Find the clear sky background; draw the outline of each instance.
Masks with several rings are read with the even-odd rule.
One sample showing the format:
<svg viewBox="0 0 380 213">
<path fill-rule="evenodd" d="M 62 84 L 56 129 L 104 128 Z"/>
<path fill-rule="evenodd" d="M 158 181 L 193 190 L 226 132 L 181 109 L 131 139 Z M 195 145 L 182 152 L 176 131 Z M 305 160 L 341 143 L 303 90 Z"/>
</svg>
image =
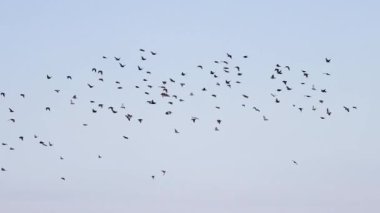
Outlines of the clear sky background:
<svg viewBox="0 0 380 213">
<path fill-rule="evenodd" d="M 36 1 L 0 1 L 0 91 L 7 94 L 5 98 L 0 97 L 0 142 L 9 144 L 0 148 L 0 167 L 6 168 L 7 172 L 0 172 L 0 212 L 14 213 L 113 212 L 163 212 L 167 213 L 190 212 L 259 212 L 263 213 L 380 212 L 379 98 L 378 79 L 380 4 L 376 1 L 219 1 L 86 1 Z M 235 75 L 230 79 L 243 81 L 241 85 L 233 85 L 232 89 L 215 86 L 215 81 L 207 72 L 219 69 L 213 60 L 226 60 L 226 52 L 233 54 L 231 65 L 239 65 L 243 74 L 240 78 Z M 326 120 L 319 119 L 320 112 L 312 112 L 310 108 L 313 102 L 302 97 L 311 90 L 303 90 L 298 82 L 305 81 L 300 70 L 307 70 L 311 76 L 307 82 L 329 91 L 322 97 L 333 114 Z M 293 85 L 295 91 L 281 94 L 281 104 L 275 104 L 270 94 L 282 83 L 269 79 L 276 64 L 288 65 L 292 68 L 283 78 Z M 170 107 L 159 95 L 161 90 L 156 86 L 170 77 L 176 80 L 176 84 L 171 84 L 169 91 L 186 99 L 183 103 L 176 102 Z M 119 113 L 115 115 L 105 109 L 94 115 L 90 112 L 99 103 L 116 107 Z M 141 62 L 139 48 L 156 51 L 156 57 L 145 53 L 148 61 Z M 104 70 L 104 83 L 97 81 L 98 76 L 90 71 L 94 67 Z M 122 116 L 127 113 L 134 114 L 134 119 L 143 118 L 143 123 L 129 122 Z M 119 56 L 126 67 L 121 69 L 112 57 Z M 150 96 L 144 95 L 147 83 L 154 85 Z M 54 147 L 42 147 L 38 140 L 53 142 Z M 223 120 L 218 133 L 214 131 L 218 117 Z M 137 64 L 153 73 L 148 75 L 137 70 Z M 343 106 L 357 106 L 359 110 L 344 111 Z M 75 105 L 70 105 L 70 99 L 75 93 L 78 97 Z M 306 109 L 301 113 L 292 107 L 293 103 Z M 124 90 L 117 90 L 116 80 L 121 82 Z M 145 102 L 152 99 L 158 102 L 154 107 Z M 200 118 L 194 125 L 190 120 L 192 115 Z M 256 113 L 251 106 L 258 106 L 263 113 Z M 324 57 L 333 58 L 330 64 L 325 63 Z M 91 91 L 87 86 L 87 82 L 96 85 Z M 174 111 L 170 117 L 163 113 L 168 110 Z M 186 86 L 181 89 L 177 82 L 185 82 Z M 45 112 L 45 106 L 51 106 L 52 112 Z M 164 177 L 160 173 L 161 168 L 168 171 Z M 267 123 L 262 120 L 264 114 L 270 119 Z M 72 75 L 73 81 L 66 80 L 66 75 Z M 244 99 L 240 94 L 248 94 L 250 99 Z M 16 111 L 12 115 L 8 110 L 9 106 Z M 54 76 L 51 80 L 46 80 L 46 74 Z M 22 99 L 18 93 L 26 93 L 26 98 Z M 8 122 L 9 118 L 15 118 L 17 123 Z M 200 91 L 204 87 L 208 88 L 207 94 Z M 204 70 L 197 69 L 196 65 L 203 65 Z M 129 136 L 130 140 L 123 140 L 122 135 Z M 119 109 L 122 102 L 127 110 Z M 223 108 L 219 111 L 215 109 L 216 104 Z M 179 130 L 181 134 L 174 134 L 174 128 Z M 291 160 L 296 160 L 299 166 L 293 165 Z M 196 94 L 192 98 L 188 94 L 192 91 Z M 219 98 L 210 97 L 215 92 Z M 332 73 L 328 78 L 323 72 Z M 61 89 L 57 95 L 53 89 Z M 180 72 L 188 73 L 184 78 Z M 59 180 L 63 175 L 67 181 Z M 18 139 L 22 134 L 24 141 Z"/>
</svg>

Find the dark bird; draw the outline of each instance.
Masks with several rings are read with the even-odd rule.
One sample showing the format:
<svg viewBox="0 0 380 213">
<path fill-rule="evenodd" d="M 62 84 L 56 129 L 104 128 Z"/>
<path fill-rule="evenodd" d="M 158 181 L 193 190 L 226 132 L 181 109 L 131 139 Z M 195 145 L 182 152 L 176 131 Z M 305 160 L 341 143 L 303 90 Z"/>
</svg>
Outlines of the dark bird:
<svg viewBox="0 0 380 213">
<path fill-rule="evenodd" d="M 53 77 L 48 75 L 47 76 L 46 75 L 47 79 L 51 79 Z"/>
<path fill-rule="evenodd" d="M 314 106 L 312 106 L 312 110 L 315 111 L 316 109 L 316 107 Z"/>
<path fill-rule="evenodd" d="M 277 97 L 275 100 L 276 103 L 280 103 L 279 99 Z"/>
<path fill-rule="evenodd" d="M 139 121 L 137 122 L 142 123 L 143 119 L 142 120 L 141 118 L 137 120 Z"/>
<path fill-rule="evenodd" d="M 256 107 L 254 105 L 253 109 L 258 112 L 260 112 L 260 110 Z"/>
<path fill-rule="evenodd" d="M 215 131 L 219 131 L 219 128 L 217 127 L 214 128 Z"/>
<path fill-rule="evenodd" d="M 331 59 L 325 58 L 326 63 L 330 63 Z"/>
<path fill-rule="evenodd" d="M 285 81 L 281 81 L 286 85 L 287 85 L 287 81 L 283 80 Z"/>
<path fill-rule="evenodd" d="M 100 155 L 98 155 L 98 159 L 101 159 L 103 157 Z"/>
<path fill-rule="evenodd" d="M 273 73 L 270 78 L 273 79 L 275 79 L 275 75 Z"/>
<path fill-rule="evenodd" d="M 330 73 L 322 73 L 328 76 L 330 76 Z"/>
<path fill-rule="evenodd" d="M 183 72 L 182 73 L 181 71 L 181 75 L 184 76 L 187 74 Z"/>
<path fill-rule="evenodd" d="M 197 67 L 201 69 L 203 69 L 203 66 L 199 65 Z"/>
<path fill-rule="evenodd" d="M 172 114 L 172 112 L 170 111 L 166 111 L 165 114 L 168 115 Z"/>
<path fill-rule="evenodd" d="M 120 63 L 119 64 L 121 68 L 123 68 L 127 65 Z"/>
<path fill-rule="evenodd" d="M 194 122 L 193 123 L 195 123 L 195 121 L 199 119 L 200 118 L 194 117 L 193 117 L 190 119 Z"/>
<path fill-rule="evenodd" d="M 97 110 L 93 109 L 92 108 L 92 113 L 97 113 Z"/>
<path fill-rule="evenodd" d="M 23 98 L 25 98 L 25 94 L 21 94 L 19 95 Z"/>
<path fill-rule="evenodd" d="M 357 109 L 357 107 L 355 106 L 352 107 L 353 109 Z"/>
<path fill-rule="evenodd" d="M 232 55 L 231 55 L 228 53 L 226 53 L 227 57 L 231 59 L 232 59 Z"/>
<path fill-rule="evenodd" d="M 152 51 L 149 52 L 153 55 L 157 55 L 157 53 Z"/>
<path fill-rule="evenodd" d="M 240 67 L 239 66 L 235 66 L 235 68 L 238 70 L 236 71 L 240 71 Z"/>
<path fill-rule="evenodd" d="M 290 91 L 291 90 L 293 89 L 288 86 L 286 86 L 286 89 Z"/>
<path fill-rule="evenodd" d="M 64 177 L 59 178 L 64 181 L 66 181 L 66 178 Z"/>
<path fill-rule="evenodd" d="M 87 84 L 89 88 L 93 88 L 95 86 L 93 85 Z"/>
<path fill-rule="evenodd" d="M 325 89 L 321 89 L 322 94 L 323 93 L 327 93 L 327 90 Z"/>
<path fill-rule="evenodd" d="M 218 119 L 217 122 L 219 124 L 221 124 L 222 120 Z"/>
<path fill-rule="evenodd" d="M 12 118 L 10 119 L 8 120 L 12 122 L 15 123 L 15 119 L 14 118 Z"/>
<path fill-rule="evenodd" d="M 268 117 L 267 119 L 266 116 L 263 116 L 263 120 L 266 121 L 268 121 Z"/>
<path fill-rule="evenodd" d="M 298 108 L 301 113 L 303 110 L 303 108 L 299 107 L 301 108 Z"/>
<path fill-rule="evenodd" d="M 66 76 L 67 79 L 72 80 L 72 77 L 70 76 Z"/>
<path fill-rule="evenodd" d="M 124 139 L 130 139 L 126 136 L 123 136 Z"/>
<path fill-rule="evenodd" d="M 349 112 L 350 110 L 348 107 L 344 106 L 343 106 L 346 111 Z"/>
<path fill-rule="evenodd" d="M 22 141 L 25 139 L 23 138 L 25 137 L 21 136 L 18 138 Z"/>
<path fill-rule="evenodd" d="M 143 68 L 139 66 L 138 65 L 138 69 L 139 71 L 143 70 Z"/>
<path fill-rule="evenodd" d="M 4 168 L 1 168 L 2 173 L 3 172 L 8 171 Z"/>
<path fill-rule="evenodd" d="M 180 132 L 176 129 L 174 129 L 174 132 L 177 134 Z"/>
<path fill-rule="evenodd" d="M 248 58 L 248 55 L 244 55 L 243 58 Z"/>
<path fill-rule="evenodd" d="M 61 156 L 60 155 L 60 160 L 64 160 L 65 159 Z"/>
<path fill-rule="evenodd" d="M 47 111 L 51 111 L 50 107 L 46 107 L 45 110 Z"/>
<path fill-rule="evenodd" d="M 0 95 L 4 97 L 5 97 L 5 93 L 3 92 L 1 92 Z"/>
<path fill-rule="evenodd" d="M 14 110 L 10 108 L 9 107 L 9 112 L 12 113 L 14 112 Z"/>
<path fill-rule="evenodd" d="M 153 100 L 147 101 L 149 104 L 155 104 L 157 103 Z"/>
<path fill-rule="evenodd" d="M 163 177 L 165 175 L 167 171 L 165 170 L 161 170 Z"/>
<path fill-rule="evenodd" d="M 294 165 L 298 165 L 298 163 L 294 160 L 292 160 L 292 162 Z"/>
<path fill-rule="evenodd" d="M 60 91 L 61 90 L 58 89 L 54 90 L 56 93 L 59 93 Z"/>
<path fill-rule="evenodd" d="M 139 49 L 139 51 L 144 52 L 146 51 L 143 49 Z"/>
<path fill-rule="evenodd" d="M 151 177 L 154 181 L 155 177 L 153 174 Z"/>
<path fill-rule="evenodd" d="M 115 57 L 113 58 L 117 61 L 118 61 L 122 58 L 118 57 L 120 58 Z"/>
<path fill-rule="evenodd" d="M 327 115 L 331 116 L 329 115 L 331 115 L 331 112 L 328 107 L 326 110 Z"/>
<path fill-rule="evenodd" d="M 146 57 L 145 59 L 142 55 L 141 58 L 141 60 L 145 61 L 146 59 Z"/>
<path fill-rule="evenodd" d="M 242 97 L 243 95 L 243 97 L 248 99 L 249 98 L 248 95 L 243 94 Z"/>
<path fill-rule="evenodd" d="M 326 118 L 322 116 L 319 118 L 323 120 Z"/>
<path fill-rule="evenodd" d="M 45 142 L 41 141 L 39 143 L 44 146 L 48 146 Z"/>
<path fill-rule="evenodd" d="M 107 57 L 106 56 L 102 56 L 103 59 L 107 59 Z"/>
<path fill-rule="evenodd" d="M 286 70 L 287 68 L 289 72 L 290 71 L 290 67 L 289 66 L 285 66 Z"/>
</svg>

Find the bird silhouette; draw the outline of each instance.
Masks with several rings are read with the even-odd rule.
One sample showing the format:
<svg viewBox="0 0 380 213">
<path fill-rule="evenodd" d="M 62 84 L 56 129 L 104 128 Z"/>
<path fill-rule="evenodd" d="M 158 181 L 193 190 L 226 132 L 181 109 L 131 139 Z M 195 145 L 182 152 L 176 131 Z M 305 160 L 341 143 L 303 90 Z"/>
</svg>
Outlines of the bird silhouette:
<svg viewBox="0 0 380 213">
<path fill-rule="evenodd" d="M 331 59 L 325 58 L 326 63 L 330 63 Z"/>
</svg>

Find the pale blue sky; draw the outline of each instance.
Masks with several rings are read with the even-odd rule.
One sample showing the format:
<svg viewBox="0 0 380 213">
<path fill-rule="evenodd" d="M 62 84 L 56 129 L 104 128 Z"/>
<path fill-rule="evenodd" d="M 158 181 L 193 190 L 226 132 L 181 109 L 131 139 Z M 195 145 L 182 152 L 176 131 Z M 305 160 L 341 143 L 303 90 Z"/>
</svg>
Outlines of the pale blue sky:
<svg viewBox="0 0 380 213">
<path fill-rule="evenodd" d="M 380 44 L 379 15 L 380 3 L 374 1 L 146 1 L 0 1 L 0 90 L 7 93 L 6 99 L 0 97 L 0 141 L 10 145 L 0 147 L 0 166 L 8 169 L 0 174 L 0 212 L 14 213 L 113 212 L 163 212 L 168 213 L 191 212 L 261 212 L 265 213 L 380 212 L 380 148 L 378 130 L 379 113 L 378 64 Z M 270 94 L 278 86 L 269 77 L 277 63 L 291 66 L 288 82 L 298 82 L 302 77 L 300 69 L 309 70 L 314 84 L 329 89 L 325 99 L 334 114 L 328 120 L 321 120 L 310 111 L 299 113 L 291 107 L 292 103 L 309 106 L 302 96 L 304 91 L 281 96 L 281 104 L 275 104 Z M 233 63 L 240 66 L 244 74 L 241 78 L 243 84 L 232 89 L 213 87 L 214 81 L 205 72 L 216 69 L 213 61 L 226 59 L 226 51 L 234 56 Z M 171 90 L 184 98 L 186 102 L 169 107 L 157 95 L 149 97 L 142 93 L 147 89 L 134 90 L 134 84 L 142 86 L 144 77 L 149 78 L 149 83 L 156 85 L 170 77 L 188 83 L 184 90 L 174 85 Z M 116 106 L 125 103 L 128 112 L 145 119 L 142 124 L 128 122 L 120 114 L 114 115 L 105 110 L 95 115 L 91 114 L 90 100 Z M 139 48 L 157 51 L 158 55 L 141 63 Z M 92 66 L 105 70 L 105 82 L 101 85 L 91 70 Z M 34 142 L 33 134 L 38 134 L 40 139 L 53 142 L 55 147 L 45 148 Z M 264 123 L 260 115 L 250 109 L 252 105 L 259 106 L 270 120 Z M 203 95 L 199 90 L 205 86 L 219 95 L 217 99 Z M 138 63 L 154 73 L 149 77 L 136 70 Z M 217 117 L 223 120 L 220 133 L 213 131 Z M 127 68 L 120 69 L 112 56 L 121 57 Z M 359 110 L 349 113 L 344 111 L 342 105 L 358 106 Z M 120 80 L 125 90 L 115 90 L 114 80 Z M 70 96 L 78 94 L 77 105 L 69 105 Z M 145 103 L 152 98 L 163 104 L 151 106 Z M 194 125 L 190 120 L 191 115 L 199 117 L 199 122 Z M 174 112 L 171 118 L 163 114 L 168 108 Z M 250 94 L 250 100 L 243 100 L 241 93 Z M 86 83 L 96 84 L 92 91 L 87 88 Z M 160 174 L 161 168 L 169 171 L 163 178 Z M 130 141 L 123 141 L 121 135 L 129 135 Z M 329 78 L 317 73 L 328 72 L 332 74 Z M 329 65 L 324 62 L 325 57 L 333 58 Z M 45 80 L 46 73 L 54 76 L 50 81 Z M 27 97 L 24 101 L 17 95 L 23 92 Z M 8 120 L 14 116 L 18 122 L 10 124 Z M 67 74 L 74 76 L 72 82 L 65 79 Z M 214 110 L 216 103 L 224 108 L 219 111 Z M 52 113 L 44 112 L 46 106 L 52 107 Z M 195 67 L 200 64 L 206 68 L 203 72 Z M 173 132 L 174 127 L 182 132 L 176 136 Z M 189 91 L 195 91 L 195 97 L 188 97 Z M 150 178 L 152 173 L 158 176 L 154 182 Z M 16 113 L 10 114 L 7 107 L 12 107 Z M 26 139 L 22 142 L 17 139 L 21 134 Z M 61 175 L 67 177 L 66 183 L 60 180 Z M 53 89 L 61 89 L 61 94 L 55 94 Z M 101 60 L 104 54 L 112 60 Z M 185 78 L 180 76 L 180 71 L 188 74 Z M 249 58 L 245 61 L 240 57 L 247 54 Z M 298 166 L 292 165 L 291 160 L 297 160 Z M 86 129 L 81 123 L 90 123 Z M 62 161 L 58 160 L 60 155 L 66 158 Z M 249 107 L 241 108 L 243 102 Z M 96 159 L 102 153 L 103 159 Z"/>
</svg>

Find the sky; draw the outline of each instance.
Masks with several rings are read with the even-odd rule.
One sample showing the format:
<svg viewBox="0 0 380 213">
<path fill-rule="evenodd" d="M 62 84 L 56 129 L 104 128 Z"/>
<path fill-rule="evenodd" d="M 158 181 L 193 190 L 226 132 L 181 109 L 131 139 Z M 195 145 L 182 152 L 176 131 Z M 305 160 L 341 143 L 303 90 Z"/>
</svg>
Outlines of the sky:
<svg viewBox="0 0 380 213">
<path fill-rule="evenodd" d="M 0 97 L 0 143 L 8 143 L 0 148 L 0 166 L 8 171 L 0 172 L 0 211 L 9 213 L 118 212 L 178 212 L 221 213 L 236 212 L 291 213 L 311 212 L 380 212 L 380 149 L 378 129 L 379 113 L 378 67 L 380 30 L 378 26 L 380 3 L 376 1 L 291 1 L 246 1 L 240 0 L 176 1 L 172 0 L 152 1 L 96 1 L 51 1 L 47 0 L 21 1 L 0 1 L 0 92 L 5 92 L 7 97 Z M 208 72 L 222 70 L 213 60 L 229 60 L 231 68 L 238 64 L 243 75 L 230 77 L 243 83 L 239 85 L 217 87 Z M 323 98 L 333 114 L 324 120 L 309 109 L 314 103 L 314 94 Z M 186 100 L 181 103 L 176 100 L 172 107 L 159 96 L 161 81 L 177 80 L 175 84 L 168 83 L 169 92 Z M 271 94 L 281 85 L 280 78 L 291 84 L 294 90 L 278 94 L 281 103 L 276 104 Z M 290 67 L 278 80 L 270 79 L 276 64 Z M 303 96 L 310 93 L 310 84 L 327 89 L 327 94 L 312 93 L 313 99 L 307 99 Z M 118 114 L 99 108 L 97 115 L 90 112 L 99 103 L 117 108 Z M 104 69 L 104 83 L 97 80 L 101 76 L 92 72 L 91 68 Z M 154 85 L 149 96 L 144 94 L 147 84 Z M 53 147 L 45 147 L 39 144 L 40 140 L 53 143 Z M 113 58 L 117 56 L 127 67 L 121 68 Z M 128 122 L 123 115 L 129 113 L 134 114 L 133 121 Z M 344 111 L 343 106 L 357 106 L 357 110 Z M 304 79 L 301 69 L 310 73 L 310 79 Z M 74 106 L 69 103 L 74 94 L 78 96 Z M 156 100 L 157 105 L 148 105 L 146 100 Z M 123 89 L 118 91 L 115 81 L 119 81 Z M 307 80 L 307 89 L 298 83 Z M 253 105 L 261 109 L 260 113 L 253 111 Z M 200 118 L 194 123 L 189 119 L 193 116 Z M 185 82 L 186 86 L 181 89 L 178 82 Z M 164 114 L 168 109 L 174 113 L 169 116 Z M 296 107 L 306 108 L 301 114 Z M 233 60 L 227 58 L 226 53 L 232 54 Z M 136 70 L 138 65 L 144 67 L 143 71 Z M 9 122 L 9 118 L 16 118 L 16 123 Z M 93 89 L 88 88 L 87 83 L 95 85 Z M 216 124 L 216 119 L 221 119 L 223 124 Z M 44 111 L 47 106 L 51 107 L 51 112 Z M 51 75 L 53 79 L 47 80 L 45 75 Z M 264 114 L 270 121 L 262 121 Z M 140 125 L 136 118 L 144 118 Z M 18 136 L 24 136 L 24 141 L 19 141 Z M 142 55 L 146 57 L 146 61 L 139 60 Z M 332 59 L 330 63 L 325 62 L 326 57 Z M 25 93 L 25 99 L 20 97 L 19 93 Z M 242 94 L 250 95 L 248 99 L 243 98 Z M 221 106 L 222 110 L 216 110 L 215 105 Z M 71 75 L 73 79 L 67 80 L 66 75 Z M 221 71 L 219 76 L 229 76 Z M 158 52 L 154 57 L 149 51 Z M 120 109 L 122 102 L 127 109 Z M 208 92 L 200 91 L 207 86 Z M 168 171 L 163 177 L 161 170 Z M 213 131 L 217 125 L 220 131 Z"/>
</svg>

